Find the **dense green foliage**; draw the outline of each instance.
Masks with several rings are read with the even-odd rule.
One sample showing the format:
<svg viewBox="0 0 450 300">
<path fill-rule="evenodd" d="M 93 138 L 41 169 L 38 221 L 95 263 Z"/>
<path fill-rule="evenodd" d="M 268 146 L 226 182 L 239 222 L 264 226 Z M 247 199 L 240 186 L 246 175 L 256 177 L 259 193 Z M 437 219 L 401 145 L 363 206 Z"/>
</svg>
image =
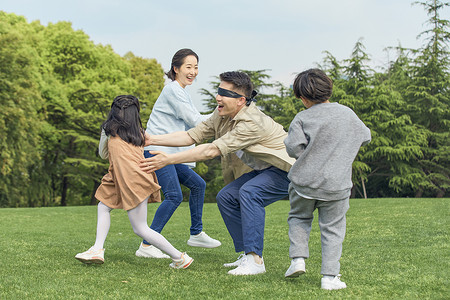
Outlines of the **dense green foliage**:
<svg viewBox="0 0 450 300">
<path fill-rule="evenodd" d="M 113 98 L 120 94 L 133 94 L 138 96 L 142 104 L 142 119 L 147 120 L 152 107 L 164 84 L 163 70 L 156 60 L 137 57 L 130 53 L 121 58 L 108 46 L 94 44 L 84 32 L 73 30 L 70 23 L 64 22 L 42 26 L 39 22 L 27 23 L 23 17 L 0 12 L 0 98 L 2 110 L 0 117 L 0 148 L 1 152 L 0 169 L 0 206 L 43 206 L 96 203 L 92 196 L 108 166 L 107 162 L 98 157 L 97 148 L 101 124 L 105 119 Z"/>
<path fill-rule="evenodd" d="M 72 205 L 95 203 L 93 195 L 109 165 L 98 157 L 97 148 L 101 122 L 105 119 L 112 99 L 119 94 L 133 94 L 139 97 L 142 105 L 141 118 L 145 123 L 164 84 L 164 72 L 155 59 L 137 57 L 131 52 L 121 57 L 108 46 L 94 44 L 83 31 L 73 29 L 69 22 L 60 22 L 44 26 L 37 22 L 28 23 L 25 18 L 0 11 L 0 149 L 0 207 Z M 329 51 L 318 66 L 326 71 L 334 82 L 332 101 L 346 105 L 353 109 L 372 131 L 372 142 L 360 150 L 353 167 L 353 197 L 444 197 L 449 195 L 450 171 L 450 93 L 449 20 L 439 18 L 439 12 L 450 4 L 435 0 L 415 3 L 423 6 L 428 16 L 428 29 L 418 35 L 424 45 L 419 49 L 405 49 L 399 46 L 386 49 L 396 51 L 396 58 L 376 70 L 371 67 L 370 55 L 366 53 L 362 39 L 357 42 L 349 58 L 339 61 Z M 294 116 L 304 108 L 299 100 L 295 98 L 291 89 L 278 82 L 271 82 L 267 70 L 245 71 L 250 75 L 259 93 L 257 105 L 287 129 Z M 224 186 L 218 159 L 198 163 L 196 169 L 207 181 L 206 201 L 214 201 L 216 194 Z M 202 89 L 206 106 L 210 111 L 216 107 L 215 96 L 219 79 L 210 83 L 212 90 Z"/>
<path fill-rule="evenodd" d="M 285 279 L 284 274 L 291 262 L 288 255 L 289 243 L 287 217 L 289 209 L 289 201 L 279 201 L 267 207 L 264 258 L 267 272 L 261 275 L 244 277 L 228 275 L 223 263 L 234 261 L 237 257 L 232 242 L 215 203 L 207 203 L 204 208 L 203 221 L 208 233 L 222 242 L 222 246 L 212 249 L 197 248 L 186 245 L 189 234 L 189 207 L 187 203 L 182 203 L 163 230 L 163 235 L 177 248 L 188 253 L 195 260 L 187 270 L 176 270 L 169 267 L 170 259 L 148 259 L 134 256 L 141 239 L 134 234 L 126 213 L 122 210 L 113 210 L 111 227 L 105 246 L 105 264 L 98 266 L 82 264 L 74 258 L 76 253 L 86 250 L 95 242 L 96 206 L 91 206 L 0 209 L 0 238 L 2 242 L 0 247 L 2 278 L 0 282 L 0 298 L 5 300 L 28 299 L 257 299 L 448 299 L 450 268 L 450 236 L 448 230 L 448 209 L 450 199 L 402 199 L 385 198 L 381 199 L 351 199 L 347 220 L 347 230 L 341 261 L 342 279 L 349 287 L 339 291 L 320 290 L 321 245 L 318 223 L 314 220 L 309 243 L 310 257 L 306 262 L 306 274 L 294 279 Z M 148 208 L 150 220 L 156 210 L 158 204 L 151 204 Z"/>
</svg>

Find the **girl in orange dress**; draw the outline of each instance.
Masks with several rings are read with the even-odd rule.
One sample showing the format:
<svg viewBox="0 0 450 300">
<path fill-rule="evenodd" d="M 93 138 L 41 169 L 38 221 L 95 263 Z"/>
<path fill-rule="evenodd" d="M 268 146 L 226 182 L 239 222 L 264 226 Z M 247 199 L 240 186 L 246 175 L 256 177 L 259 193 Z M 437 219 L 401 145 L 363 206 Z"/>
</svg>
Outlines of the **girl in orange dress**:
<svg viewBox="0 0 450 300">
<path fill-rule="evenodd" d="M 108 144 L 109 160 L 110 164 L 108 172 L 102 179 L 101 184 L 97 190 L 95 196 L 99 201 L 98 210 L 97 231 L 95 244 L 87 251 L 77 254 L 75 258 L 86 264 L 102 264 L 104 260 L 104 250 L 103 246 L 110 227 L 110 213 L 112 209 L 118 208 L 126 210 L 131 224 L 135 233 L 169 255 L 173 261 L 170 266 L 174 268 L 187 268 L 194 260 L 185 253 L 182 253 L 176 249 L 159 233 L 148 227 L 147 222 L 147 202 L 160 202 L 160 190 L 155 173 L 149 174 L 141 170 L 138 165 L 143 158 L 143 146 L 145 145 L 146 135 L 141 123 L 139 113 L 140 107 L 138 99 L 131 95 L 121 95 L 114 99 L 107 119 L 102 125 L 102 129 L 109 138 Z"/>
</svg>

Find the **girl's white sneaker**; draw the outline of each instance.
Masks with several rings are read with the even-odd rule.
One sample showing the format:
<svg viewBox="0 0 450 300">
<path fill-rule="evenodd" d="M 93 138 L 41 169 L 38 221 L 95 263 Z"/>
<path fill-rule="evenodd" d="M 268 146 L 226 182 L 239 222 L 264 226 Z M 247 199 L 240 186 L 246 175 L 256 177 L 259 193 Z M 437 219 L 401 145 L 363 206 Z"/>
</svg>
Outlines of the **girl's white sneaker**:
<svg viewBox="0 0 450 300">
<path fill-rule="evenodd" d="M 192 259 L 187 253 L 182 253 L 181 258 L 179 259 L 173 259 L 173 261 L 170 265 L 170 267 L 178 269 L 185 269 L 189 267 L 193 261 L 193 257 Z"/>
<path fill-rule="evenodd" d="M 104 262 L 104 253 L 105 249 L 93 250 L 91 246 L 91 248 L 85 252 L 79 253 L 74 257 L 83 263 L 88 264 L 103 264 Z"/>
</svg>

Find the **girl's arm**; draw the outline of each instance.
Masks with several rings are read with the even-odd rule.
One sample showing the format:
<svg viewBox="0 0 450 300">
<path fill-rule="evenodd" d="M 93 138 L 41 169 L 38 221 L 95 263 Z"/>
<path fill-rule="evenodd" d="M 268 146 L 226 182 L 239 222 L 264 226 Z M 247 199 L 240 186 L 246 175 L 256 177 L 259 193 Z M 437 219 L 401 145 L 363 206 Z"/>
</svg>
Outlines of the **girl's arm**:
<svg viewBox="0 0 450 300">
<path fill-rule="evenodd" d="M 98 152 L 99 150 L 99 156 L 103 159 L 108 159 L 109 155 L 108 146 L 108 142 L 109 138 L 106 134 L 104 130 L 102 129 L 99 143 L 99 147 Z"/>
</svg>

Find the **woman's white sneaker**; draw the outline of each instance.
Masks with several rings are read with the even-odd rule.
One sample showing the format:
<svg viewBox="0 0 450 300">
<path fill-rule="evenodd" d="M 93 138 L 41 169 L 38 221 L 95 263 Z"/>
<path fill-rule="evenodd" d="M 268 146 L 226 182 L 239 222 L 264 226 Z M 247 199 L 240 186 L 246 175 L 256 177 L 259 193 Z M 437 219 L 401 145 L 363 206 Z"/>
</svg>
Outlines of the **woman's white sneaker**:
<svg viewBox="0 0 450 300">
<path fill-rule="evenodd" d="M 139 249 L 135 252 L 136 256 L 140 257 L 153 258 L 169 258 L 171 257 L 166 254 L 164 254 L 161 250 L 156 247 L 152 245 L 147 246 L 149 247 L 145 247 L 144 248 L 143 243 L 141 243 Z"/>
<path fill-rule="evenodd" d="M 190 246 L 196 247 L 211 248 L 215 248 L 220 246 L 221 242 L 210 237 L 204 232 L 202 230 L 202 232 L 196 235 L 190 235 L 190 239 L 186 243 Z"/>
<path fill-rule="evenodd" d="M 262 264 L 257 264 L 254 259 L 253 255 L 249 254 L 246 254 L 242 259 L 240 265 L 236 268 L 232 270 L 229 271 L 228 274 L 235 275 L 254 275 L 264 273 L 266 272 L 264 263 L 263 258 L 261 258 L 262 262 Z"/>
</svg>

